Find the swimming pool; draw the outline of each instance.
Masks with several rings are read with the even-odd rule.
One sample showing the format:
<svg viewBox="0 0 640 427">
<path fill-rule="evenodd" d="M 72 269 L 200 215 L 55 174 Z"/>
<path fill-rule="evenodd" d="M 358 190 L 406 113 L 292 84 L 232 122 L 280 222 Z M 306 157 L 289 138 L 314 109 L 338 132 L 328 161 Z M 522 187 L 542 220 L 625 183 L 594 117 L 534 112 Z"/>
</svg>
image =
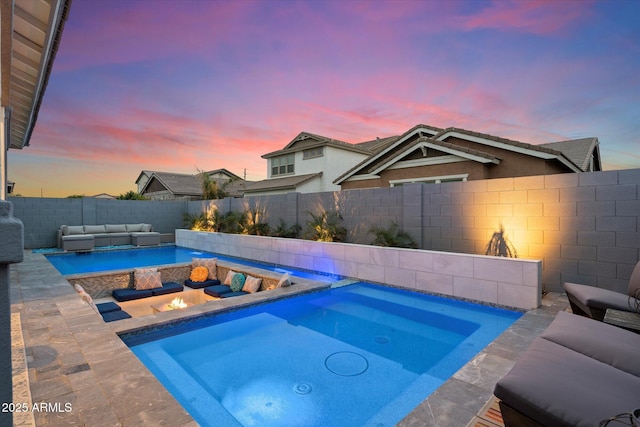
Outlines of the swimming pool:
<svg viewBox="0 0 640 427">
<path fill-rule="evenodd" d="M 288 272 L 297 276 L 327 282 L 340 280 L 341 276 L 333 274 L 328 274 L 284 267 L 280 267 L 270 264 L 191 249 L 174 245 L 155 248 L 130 249 L 95 251 L 87 253 L 70 253 L 45 255 L 49 262 L 63 275 L 70 275 L 136 268 L 143 267 L 191 262 L 193 258 L 212 258 L 270 270 L 282 273 Z"/>
<path fill-rule="evenodd" d="M 123 340 L 193 417 L 202 426 L 355 426 L 362 425 L 391 426 L 397 423 L 468 361 L 520 317 L 522 313 L 363 283 L 340 287 L 149 331 L 122 336 Z"/>
</svg>

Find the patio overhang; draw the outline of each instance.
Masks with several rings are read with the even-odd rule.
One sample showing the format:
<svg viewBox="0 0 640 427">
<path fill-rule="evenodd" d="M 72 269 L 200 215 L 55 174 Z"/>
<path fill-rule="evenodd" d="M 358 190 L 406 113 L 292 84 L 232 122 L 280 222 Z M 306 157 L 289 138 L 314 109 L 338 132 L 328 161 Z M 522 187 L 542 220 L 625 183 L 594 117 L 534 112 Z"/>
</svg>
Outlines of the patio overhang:
<svg viewBox="0 0 640 427">
<path fill-rule="evenodd" d="M 20 149 L 28 145 L 34 128 L 67 16 L 72 0 L 0 0 L 0 200 L 6 197 L 7 175 L 6 152 L 9 148 Z"/>
</svg>

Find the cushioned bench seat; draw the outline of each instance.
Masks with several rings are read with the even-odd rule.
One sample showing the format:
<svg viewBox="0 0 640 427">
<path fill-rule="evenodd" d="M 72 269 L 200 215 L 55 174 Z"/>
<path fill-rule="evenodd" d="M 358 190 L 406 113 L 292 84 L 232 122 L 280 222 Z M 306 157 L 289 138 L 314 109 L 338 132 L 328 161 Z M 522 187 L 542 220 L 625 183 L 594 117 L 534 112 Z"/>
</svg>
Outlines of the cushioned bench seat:
<svg viewBox="0 0 640 427">
<path fill-rule="evenodd" d="M 153 296 L 161 295 L 183 291 L 184 287 L 178 283 L 174 282 L 165 282 L 167 283 L 163 283 L 161 288 L 157 288 L 151 289 Z"/>
<path fill-rule="evenodd" d="M 249 294 L 248 292 L 242 291 L 239 291 L 235 292 L 231 292 L 225 293 L 221 295 L 221 298 L 227 298 L 245 295 Z"/>
<path fill-rule="evenodd" d="M 190 279 L 186 279 L 188 280 L 185 280 L 185 285 L 193 289 L 200 289 L 212 286 L 220 285 L 221 282 L 218 280 L 209 279 L 202 282 L 196 282 L 190 280 Z"/>
<path fill-rule="evenodd" d="M 120 306 L 114 302 L 107 302 L 103 303 L 100 303 L 96 304 L 96 308 L 97 308 L 100 314 L 102 314 L 121 310 Z"/>
<path fill-rule="evenodd" d="M 126 312 L 121 310 L 117 310 L 119 311 L 114 311 L 100 314 L 105 322 L 110 322 L 129 318 L 133 317 Z"/>
<path fill-rule="evenodd" d="M 204 288 L 204 293 L 213 297 L 220 298 L 226 298 L 244 295 L 248 294 L 248 292 L 241 291 L 235 292 L 232 291 L 230 286 L 222 284 L 218 285 L 211 286 Z"/>
<path fill-rule="evenodd" d="M 117 289 L 112 291 L 113 298 L 120 302 L 134 300 L 142 298 L 151 297 L 153 292 L 149 289 L 142 290 L 138 290 L 130 288 L 125 288 L 123 289 Z"/>
<path fill-rule="evenodd" d="M 232 292 L 230 286 L 222 284 L 211 286 L 204 288 L 204 293 L 211 296 L 216 297 L 220 297 L 224 294 Z"/>
<path fill-rule="evenodd" d="M 112 294 L 113 298 L 120 302 L 134 300 L 154 296 L 178 292 L 182 291 L 185 287 L 175 282 L 167 282 L 162 284 L 162 287 L 150 289 L 138 290 L 130 288 L 112 290 Z"/>
<path fill-rule="evenodd" d="M 127 312 L 123 311 L 119 305 L 113 302 L 106 302 L 104 303 L 100 303 L 95 305 L 99 313 L 102 317 L 105 322 L 110 322 L 124 319 L 132 317 Z"/>
<path fill-rule="evenodd" d="M 637 362 L 640 357 L 640 335 L 586 318 L 561 311 L 548 329 L 535 339 L 527 350 L 517 361 L 509 373 L 495 385 L 494 394 L 499 398 L 504 422 L 507 427 L 524 425 L 554 427 L 585 426 L 597 426 L 601 421 L 622 413 L 633 411 L 640 404 L 640 368 Z"/>
</svg>

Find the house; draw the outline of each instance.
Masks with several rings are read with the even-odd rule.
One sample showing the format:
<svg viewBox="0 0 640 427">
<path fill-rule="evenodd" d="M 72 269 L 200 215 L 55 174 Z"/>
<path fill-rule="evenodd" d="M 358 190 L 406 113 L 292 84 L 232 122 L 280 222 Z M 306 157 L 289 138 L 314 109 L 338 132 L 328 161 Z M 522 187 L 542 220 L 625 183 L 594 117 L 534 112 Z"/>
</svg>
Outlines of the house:
<svg viewBox="0 0 640 427">
<path fill-rule="evenodd" d="M 138 189 L 138 193 L 152 200 L 176 200 L 180 199 L 193 200 L 198 200 L 202 199 L 203 190 L 202 185 L 202 178 L 200 174 L 183 174 L 168 172 L 153 171 L 143 170 L 139 175 L 136 181 Z M 231 197 L 242 197 L 247 182 L 238 176 L 225 169 L 218 169 L 206 172 L 210 179 L 216 182 L 219 187 L 224 189 Z"/>
<path fill-rule="evenodd" d="M 301 132 L 282 149 L 265 154 L 261 157 L 268 161 L 267 179 L 247 185 L 244 195 L 249 196 L 295 192 L 305 193 L 329 191 L 340 191 L 340 185 L 333 182 L 346 170 L 368 158 L 374 153 L 396 137 L 367 141 L 357 144 L 353 144 L 307 132 Z"/>
<path fill-rule="evenodd" d="M 399 186 L 408 183 L 436 183 L 564 173 L 576 173 L 602 170 L 598 139 L 594 137 L 536 145 L 521 142 L 457 128 L 440 129 L 422 125 L 417 125 L 340 175 L 334 182 L 344 190 L 349 189 Z"/>
</svg>

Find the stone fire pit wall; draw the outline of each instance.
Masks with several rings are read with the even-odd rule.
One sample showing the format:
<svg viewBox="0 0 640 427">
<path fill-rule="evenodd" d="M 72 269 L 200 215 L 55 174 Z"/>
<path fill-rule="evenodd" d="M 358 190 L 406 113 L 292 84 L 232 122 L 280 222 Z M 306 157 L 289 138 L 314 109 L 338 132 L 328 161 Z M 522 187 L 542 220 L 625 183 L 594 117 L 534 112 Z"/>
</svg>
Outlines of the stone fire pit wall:
<svg viewBox="0 0 640 427">
<path fill-rule="evenodd" d="M 176 230 L 176 245 L 188 248 L 297 268 L 341 275 L 360 280 L 388 284 L 394 286 L 526 310 L 539 307 L 541 303 L 542 283 L 542 261 L 400 248 L 391 248 L 345 243 L 318 242 L 305 240 L 181 230 Z"/>
</svg>

